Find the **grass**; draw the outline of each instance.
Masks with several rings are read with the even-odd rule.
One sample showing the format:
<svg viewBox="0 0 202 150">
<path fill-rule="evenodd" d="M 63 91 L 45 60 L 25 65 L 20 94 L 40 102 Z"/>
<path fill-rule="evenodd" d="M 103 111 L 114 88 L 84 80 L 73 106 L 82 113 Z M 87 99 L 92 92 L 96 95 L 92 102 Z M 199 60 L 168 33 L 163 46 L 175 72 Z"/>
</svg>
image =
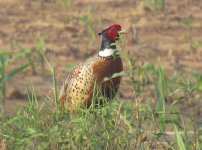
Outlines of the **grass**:
<svg viewBox="0 0 202 150">
<path fill-rule="evenodd" d="M 201 109 L 201 105 L 197 106 L 197 100 L 201 98 L 201 75 L 196 72 L 193 73 L 193 81 L 184 78 L 178 73 L 171 77 L 167 76 L 162 65 L 156 66 L 146 63 L 142 65 L 137 65 L 137 60 L 130 57 L 130 52 L 127 48 L 123 37 L 121 37 L 120 45 L 122 50 L 120 52 L 126 66 L 125 71 L 114 75 L 112 78 L 119 76 L 124 76 L 129 79 L 128 85 L 133 88 L 134 98 L 133 102 L 128 102 L 117 96 L 109 102 L 105 103 L 103 107 L 94 107 L 94 104 L 88 109 L 84 108 L 80 108 L 77 113 L 72 114 L 60 108 L 58 100 L 57 81 L 54 68 L 50 64 L 43 54 L 39 57 L 43 56 L 43 63 L 48 64 L 52 77 L 52 83 L 51 94 L 42 100 L 42 104 L 40 104 L 33 87 L 27 87 L 29 104 L 24 107 L 21 106 L 16 116 L 2 118 L 0 122 L 0 137 L 5 143 L 8 149 L 97 149 L 172 149 L 188 150 L 194 149 L 199 150 L 202 146 L 202 120 L 197 120 L 196 117 L 197 110 Z M 143 99 L 144 95 L 144 89 L 149 86 L 152 86 L 156 95 L 156 106 L 152 107 L 151 102 L 152 96 Z M 179 109 L 179 105 L 188 105 L 192 111 L 189 113 Z M 41 38 L 39 44 L 39 49 L 43 49 L 45 43 Z M 103 99 L 99 94 L 96 98 Z"/>
<path fill-rule="evenodd" d="M 86 12 L 86 14 L 84 15 L 78 14 L 78 19 L 83 23 L 84 23 L 90 34 L 90 36 L 92 40 L 90 44 L 88 45 L 92 45 L 95 44 L 96 40 L 97 40 L 97 36 L 96 32 L 95 27 L 98 23 L 97 19 L 96 22 L 93 18 L 92 7 L 88 6 Z"/>
<path fill-rule="evenodd" d="M 36 47 L 30 48 L 24 48 L 21 44 L 16 41 L 13 41 L 13 46 L 19 51 L 12 57 L 15 57 L 17 59 L 21 58 L 25 58 L 32 70 L 32 74 L 36 75 L 35 74 L 37 73 L 36 69 L 37 63 L 35 62 L 39 62 L 40 64 L 40 66 L 44 72 L 45 70 L 45 63 L 44 56 L 45 52 L 46 48 L 45 50 L 45 44 L 44 39 L 43 37 L 39 37 L 37 40 Z"/>
<path fill-rule="evenodd" d="M 36 62 L 39 62 L 42 69 L 45 71 L 45 62 L 44 58 L 45 50 L 45 43 L 43 38 L 41 36 L 37 41 L 37 46 L 34 48 L 23 48 L 20 44 L 15 41 L 13 41 L 13 46 L 19 50 L 19 52 L 13 53 L 6 51 L 0 52 L 0 118 L 3 116 L 4 112 L 4 106 L 6 95 L 6 83 L 7 81 L 12 79 L 15 76 L 20 73 L 24 70 L 30 66 L 31 66 L 33 75 L 34 74 L 36 74 Z M 9 73 L 7 72 L 11 64 L 16 62 L 23 59 L 26 60 L 18 67 L 10 71 Z"/>
<path fill-rule="evenodd" d="M 188 18 L 183 18 L 180 22 L 183 27 L 185 28 L 187 32 L 184 34 L 186 34 L 186 38 L 185 38 L 188 43 L 189 43 L 191 52 L 194 53 L 196 53 L 198 49 L 202 47 L 202 40 L 200 39 L 194 39 L 192 33 L 193 35 L 193 20 Z"/>
<path fill-rule="evenodd" d="M 4 51 L 6 52 L 0 52 L 0 118 L 3 117 L 4 113 L 4 108 L 6 93 L 6 83 L 9 79 L 10 80 L 16 75 L 21 72 L 28 67 L 28 64 L 26 62 L 21 65 L 21 66 L 14 69 L 8 73 L 7 74 L 7 70 L 12 60 L 11 59 L 11 53 Z"/>
<path fill-rule="evenodd" d="M 67 8 L 69 8 L 72 2 L 72 0 L 57 0 L 59 3 Z"/>
<path fill-rule="evenodd" d="M 166 5 L 165 4 L 165 0 L 143 0 L 144 6 L 147 8 L 149 8 L 153 10 L 157 10 L 164 11 Z"/>
</svg>

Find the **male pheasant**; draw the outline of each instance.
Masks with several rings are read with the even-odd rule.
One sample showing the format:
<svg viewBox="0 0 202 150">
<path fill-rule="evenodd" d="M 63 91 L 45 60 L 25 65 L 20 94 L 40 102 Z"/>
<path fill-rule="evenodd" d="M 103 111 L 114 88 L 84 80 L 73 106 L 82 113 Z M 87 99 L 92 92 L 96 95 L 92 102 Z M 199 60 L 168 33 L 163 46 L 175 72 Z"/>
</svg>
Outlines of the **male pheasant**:
<svg viewBox="0 0 202 150">
<path fill-rule="evenodd" d="M 119 38 L 120 33 L 126 33 L 121 30 L 121 26 L 117 24 L 114 24 L 101 32 L 97 35 L 102 35 L 102 40 L 100 50 L 98 54 L 84 62 L 78 65 L 71 73 L 67 78 L 61 90 L 60 96 L 60 100 L 61 106 L 70 111 L 74 111 L 83 106 L 88 107 L 92 104 L 92 100 L 94 88 L 95 84 L 100 87 L 101 93 L 108 98 L 113 98 L 117 91 L 119 87 L 121 81 L 121 77 L 116 77 L 106 82 L 102 82 L 105 77 L 111 77 L 113 74 L 121 72 L 123 70 L 122 61 L 119 55 L 114 57 L 113 53 L 117 51 L 115 43 Z"/>
</svg>

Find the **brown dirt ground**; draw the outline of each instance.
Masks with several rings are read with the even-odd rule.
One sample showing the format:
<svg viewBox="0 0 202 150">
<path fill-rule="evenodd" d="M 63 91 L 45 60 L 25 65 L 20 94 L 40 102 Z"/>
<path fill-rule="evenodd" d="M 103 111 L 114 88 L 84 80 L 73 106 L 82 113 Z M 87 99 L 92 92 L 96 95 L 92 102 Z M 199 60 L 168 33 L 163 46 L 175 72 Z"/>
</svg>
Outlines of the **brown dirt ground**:
<svg viewBox="0 0 202 150">
<path fill-rule="evenodd" d="M 188 33 L 186 28 L 180 23 L 184 17 L 193 20 L 191 37 L 195 40 L 202 40 L 202 3 L 198 0 L 166 1 L 166 7 L 163 12 L 157 11 L 152 11 L 150 8 L 144 9 L 140 2 L 129 0 L 88 0 L 82 1 L 74 0 L 69 8 L 64 7 L 55 0 L 37 0 L 33 1 L 27 0 L 0 0 L 0 51 L 10 51 L 14 52 L 18 50 L 12 46 L 12 40 L 18 41 L 25 47 L 32 47 L 36 46 L 36 41 L 39 36 L 43 36 L 45 38 L 48 56 L 51 62 L 56 68 L 59 75 L 59 79 L 60 85 L 67 75 L 64 68 L 73 63 L 79 63 L 99 50 L 99 36 L 96 42 L 92 44 L 92 40 L 88 29 L 83 22 L 78 19 L 78 15 L 86 15 L 88 7 L 91 7 L 91 13 L 94 23 L 94 27 L 97 32 L 114 23 L 119 23 L 129 33 L 126 37 L 128 50 L 130 49 L 131 56 L 138 59 L 139 62 L 148 62 L 156 64 L 159 57 L 167 73 L 172 75 L 174 71 L 186 68 L 190 68 L 202 73 L 202 63 L 201 59 L 202 51 L 200 47 L 196 52 L 192 52 L 188 40 Z M 33 84 L 35 88 L 37 95 L 41 96 L 45 96 L 49 93 L 51 85 L 51 80 L 50 75 L 38 71 L 36 75 L 32 75 L 30 69 L 7 83 L 7 89 L 6 110 L 7 114 L 13 114 L 16 110 L 16 105 L 26 105 L 27 102 L 25 97 L 26 93 L 25 84 Z M 120 91 L 125 99 L 132 99 L 129 86 L 123 85 Z M 138 33 L 136 39 L 134 36 L 134 27 Z"/>
</svg>

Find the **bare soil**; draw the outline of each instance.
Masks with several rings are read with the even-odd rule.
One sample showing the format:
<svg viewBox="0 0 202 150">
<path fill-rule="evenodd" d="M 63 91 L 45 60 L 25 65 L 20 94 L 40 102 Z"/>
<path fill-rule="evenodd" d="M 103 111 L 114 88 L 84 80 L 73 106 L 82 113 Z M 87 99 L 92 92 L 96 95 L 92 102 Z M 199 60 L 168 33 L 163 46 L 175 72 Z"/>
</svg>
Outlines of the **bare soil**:
<svg viewBox="0 0 202 150">
<path fill-rule="evenodd" d="M 47 54 L 50 61 L 55 67 L 58 74 L 58 80 L 60 85 L 67 75 L 64 69 L 73 63 L 76 64 L 83 61 L 88 57 L 98 52 L 99 48 L 100 37 L 93 43 L 91 35 L 87 27 L 78 17 L 88 15 L 88 9 L 92 9 L 90 15 L 93 21 L 93 25 L 97 33 L 107 26 L 116 23 L 121 24 L 122 28 L 129 32 L 126 38 L 126 43 L 127 47 L 130 51 L 132 57 L 137 58 L 139 63 L 147 62 L 157 64 L 159 59 L 161 64 L 165 67 L 166 73 L 170 75 L 177 71 L 185 69 L 191 70 L 195 70 L 202 73 L 202 63 L 201 59 L 202 53 L 202 48 L 199 48 L 195 51 L 191 50 L 190 45 L 189 36 L 194 40 L 202 40 L 202 3 L 198 0 L 166 1 L 165 9 L 163 12 L 159 11 L 154 11 L 148 7 L 146 10 L 140 2 L 129 0 L 88 0 L 82 1 L 76 0 L 68 7 L 66 7 L 55 0 L 37 0 L 33 1 L 27 0 L 0 0 L 0 51 L 8 51 L 15 52 L 19 50 L 12 46 L 12 41 L 15 40 L 20 43 L 26 48 L 35 47 L 36 43 L 38 37 L 43 36 L 46 42 Z M 33 84 L 35 88 L 37 95 L 42 97 L 48 95 L 51 87 L 51 78 L 49 74 L 43 72 L 38 66 L 36 75 L 31 74 L 31 69 L 19 75 L 7 83 L 7 89 L 6 110 L 7 114 L 14 114 L 16 111 L 16 105 L 26 105 L 27 101 L 26 94 L 26 88 L 25 84 Z M 123 84 L 120 90 L 122 96 L 126 99 L 132 100 L 132 95 L 131 90 L 127 85 Z M 192 19 L 192 31 L 190 35 L 186 27 L 181 23 L 184 18 Z M 21 62 L 12 65 L 13 68 L 21 63 Z M 135 28 L 137 33 L 137 38 L 135 35 Z M 154 93 L 148 93 L 151 95 Z"/>
</svg>

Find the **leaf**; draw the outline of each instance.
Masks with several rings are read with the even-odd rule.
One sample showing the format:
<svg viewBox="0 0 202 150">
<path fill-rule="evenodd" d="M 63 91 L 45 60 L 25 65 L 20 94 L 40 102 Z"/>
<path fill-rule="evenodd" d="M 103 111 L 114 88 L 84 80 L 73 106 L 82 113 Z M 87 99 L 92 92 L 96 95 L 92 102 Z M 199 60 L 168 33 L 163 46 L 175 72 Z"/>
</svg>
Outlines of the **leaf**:
<svg viewBox="0 0 202 150">
<path fill-rule="evenodd" d="M 169 93 L 168 97 L 169 95 L 169 97 L 179 93 L 184 91 L 182 90 L 184 89 L 178 88 L 177 89 L 170 93 Z"/>
<path fill-rule="evenodd" d="M 68 66 L 65 70 L 66 72 L 70 72 L 79 64 L 72 64 Z"/>
<path fill-rule="evenodd" d="M 200 76 L 197 82 L 198 88 L 198 89 L 202 91 L 202 76 Z"/>
<path fill-rule="evenodd" d="M 153 64 L 149 63 L 146 63 L 141 67 L 148 71 L 152 71 L 151 72 L 155 71 L 155 68 Z"/>
<path fill-rule="evenodd" d="M 188 29 L 190 30 L 192 25 L 192 21 L 188 18 L 184 18 L 184 20 L 183 18 L 181 22 L 182 24 L 183 25 Z"/>
<path fill-rule="evenodd" d="M 27 132 L 31 135 L 31 134 L 35 134 L 36 132 L 36 130 L 32 128 L 28 127 L 30 128 L 27 128 Z"/>
<path fill-rule="evenodd" d="M 123 71 L 122 71 L 118 73 L 114 73 L 111 78 L 113 79 L 114 78 L 122 76 L 126 76 L 127 74 Z"/>
<path fill-rule="evenodd" d="M 202 48 L 202 40 L 196 40 L 191 43 L 193 48 L 196 49 L 200 48 L 201 46 Z"/>
<path fill-rule="evenodd" d="M 119 57 L 120 57 L 119 54 L 119 50 L 118 52 L 117 50 L 113 52 L 112 56 L 114 60 Z"/>
<path fill-rule="evenodd" d="M 182 137 L 179 133 L 178 129 L 177 128 L 175 124 L 174 129 L 175 127 L 175 133 L 177 141 L 178 146 L 180 150 L 186 150 L 185 147 L 185 145 L 183 141 Z"/>
<path fill-rule="evenodd" d="M 172 107 L 177 104 L 183 101 L 184 97 L 179 97 L 178 99 L 173 101 L 170 107 Z"/>
<path fill-rule="evenodd" d="M 17 116 L 15 117 L 14 117 L 8 120 L 4 123 L 4 126 L 12 125 L 13 124 L 19 121 L 19 120 L 23 119 L 23 116 Z"/>
<path fill-rule="evenodd" d="M 115 73 L 111 76 L 113 77 L 105 77 L 103 80 L 103 82 L 105 82 L 117 77 L 124 76 L 128 75 L 123 71 L 122 71 L 118 73 Z"/>
<path fill-rule="evenodd" d="M 165 8 L 165 0 L 153 0 L 153 5 L 155 9 L 160 9 L 162 12 Z"/>
<path fill-rule="evenodd" d="M 157 95 L 157 110 L 164 110 L 165 106 L 164 90 L 163 87 L 164 89 L 163 85 L 164 75 L 164 71 L 162 67 L 160 66 L 161 67 L 157 68 L 156 73 L 156 79 L 155 83 Z"/>
<path fill-rule="evenodd" d="M 109 81 L 111 78 L 107 77 L 106 76 L 103 80 L 103 82 Z"/>
<path fill-rule="evenodd" d="M 5 52 L 6 53 L 2 52 L 4 53 L 1 53 L 0 58 L 0 73 L 1 75 L 5 73 L 6 68 L 8 67 L 9 61 L 9 54 Z"/>
<path fill-rule="evenodd" d="M 13 57 L 14 59 L 18 59 L 22 57 L 29 57 L 27 56 L 31 55 L 32 51 L 32 49 L 28 48 L 24 48 L 26 49 L 23 49 L 15 53 Z"/>
<path fill-rule="evenodd" d="M 118 44 L 114 43 L 111 43 L 110 46 L 116 46 Z"/>
<path fill-rule="evenodd" d="M 158 66 L 160 67 L 156 68 L 155 75 L 155 86 L 157 98 L 157 104 L 156 108 L 157 110 L 162 112 L 162 115 L 160 117 L 160 126 L 159 126 L 162 131 L 165 131 L 166 123 L 165 124 L 166 114 L 165 116 L 166 112 L 165 99 L 164 89 L 166 88 L 164 88 L 165 84 L 164 86 L 165 82 L 164 84 L 165 79 L 164 68 L 163 70 L 162 66 Z"/>
<path fill-rule="evenodd" d="M 59 2 L 62 6 L 63 5 L 68 8 L 71 4 L 72 2 L 72 0 L 59 0 Z"/>
<path fill-rule="evenodd" d="M 23 51 L 24 49 L 17 41 L 13 40 L 12 43 L 13 46 L 18 49 Z"/>
<path fill-rule="evenodd" d="M 3 51 L 5 52 L 0 52 L 0 57 L 2 57 L 6 55 L 6 56 L 11 54 L 11 52 L 9 52 Z"/>
<path fill-rule="evenodd" d="M 0 85 L 4 83 L 2 82 L 8 81 L 6 80 L 11 80 L 14 76 L 25 69 L 30 65 L 26 63 L 27 64 L 24 64 L 20 67 L 16 69 L 7 75 L 6 76 L 5 78 L 1 79 L 0 80 Z"/>
<path fill-rule="evenodd" d="M 38 49 L 42 54 L 45 50 L 45 42 L 43 37 L 39 37 L 37 41 L 37 47 Z"/>
</svg>

